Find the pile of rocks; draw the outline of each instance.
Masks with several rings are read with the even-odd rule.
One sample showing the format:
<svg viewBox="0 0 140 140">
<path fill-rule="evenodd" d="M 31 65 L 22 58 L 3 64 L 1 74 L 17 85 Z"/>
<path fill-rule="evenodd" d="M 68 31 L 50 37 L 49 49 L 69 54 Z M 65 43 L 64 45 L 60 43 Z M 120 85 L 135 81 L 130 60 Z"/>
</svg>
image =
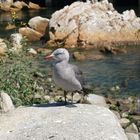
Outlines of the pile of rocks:
<svg viewBox="0 0 140 140">
<path fill-rule="evenodd" d="M 0 1 L 0 10 L 4 11 L 8 12 L 6 11 L 16 12 L 22 10 L 23 8 L 32 9 L 36 9 L 36 10 L 41 8 L 39 5 L 31 2 L 28 3 L 30 4 L 27 4 L 23 1 L 17 1 L 13 2 L 13 0 L 7 0 L 3 2 Z"/>
<path fill-rule="evenodd" d="M 49 24 L 49 19 L 38 16 L 36 17 L 35 17 L 31 19 L 30 19 L 28 23 L 29 27 L 23 27 L 19 29 L 19 33 L 23 34 L 22 35 L 27 37 L 29 41 L 33 41 L 40 40 L 41 37 L 45 35 L 46 31 L 48 32 Z"/>
<path fill-rule="evenodd" d="M 14 33 L 13 35 L 12 33 L 9 40 L 5 40 L 1 38 L 0 39 L 0 57 L 7 56 L 5 55 L 9 52 L 16 53 L 20 53 L 18 52 L 22 51 L 24 45 L 25 47 L 26 41 L 27 43 L 26 37 L 22 36 L 22 34 L 18 33 Z M 28 53 L 34 55 L 38 54 L 37 53 L 37 51 L 32 48 L 28 48 Z"/>
<path fill-rule="evenodd" d="M 129 97 L 126 99 L 115 99 L 107 98 L 106 100 L 110 109 L 111 109 L 120 121 L 121 126 L 123 127 L 129 140 L 139 140 L 140 134 L 140 99 L 138 98 L 133 97 Z"/>
</svg>

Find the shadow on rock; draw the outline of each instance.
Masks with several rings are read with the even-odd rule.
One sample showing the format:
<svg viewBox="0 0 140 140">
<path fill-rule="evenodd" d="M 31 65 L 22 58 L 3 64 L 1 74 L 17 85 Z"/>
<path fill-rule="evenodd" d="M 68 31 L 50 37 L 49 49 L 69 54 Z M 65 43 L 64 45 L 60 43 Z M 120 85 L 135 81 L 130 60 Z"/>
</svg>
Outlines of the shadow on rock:
<svg viewBox="0 0 140 140">
<path fill-rule="evenodd" d="M 57 107 L 64 106 L 69 108 L 78 107 L 74 104 L 68 103 L 65 105 L 65 102 L 55 102 L 55 103 L 41 104 L 33 105 L 33 107 Z"/>
</svg>

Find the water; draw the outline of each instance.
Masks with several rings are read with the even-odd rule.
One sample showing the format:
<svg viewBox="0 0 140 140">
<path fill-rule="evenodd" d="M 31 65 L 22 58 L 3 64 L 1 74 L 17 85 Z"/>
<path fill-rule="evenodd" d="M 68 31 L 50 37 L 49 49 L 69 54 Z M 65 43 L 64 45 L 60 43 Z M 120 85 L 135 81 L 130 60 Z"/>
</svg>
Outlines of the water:
<svg viewBox="0 0 140 140">
<path fill-rule="evenodd" d="M 28 22 L 32 17 L 39 16 L 46 18 L 49 18 L 50 19 L 52 13 L 57 10 L 61 8 L 57 7 L 51 8 L 47 7 L 49 8 L 43 8 L 39 10 L 28 10 L 20 11 L 15 14 L 17 15 L 16 22 L 18 24 L 20 24 L 21 20 L 22 22 L 27 24 Z M 7 38 L 9 37 L 11 33 L 15 33 L 16 30 L 15 29 L 9 30 L 5 30 L 5 29 L 9 22 L 10 24 L 12 21 L 12 16 L 10 12 L 0 12 L 0 37 L 3 38 Z"/>
<path fill-rule="evenodd" d="M 123 54 L 115 56 L 106 56 L 106 59 L 98 61 L 86 61 L 78 62 L 72 61 L 72 63 L 77 64 L 82 70 L 84 74 L 86 82 L 90 85 L 94 86 L 95 87 L 95 91 L 103 94 L 106 92 L 108 92 L 111 87 L 117 86 L 121 89 L 119 89 L 120 94 L 118 95 L 124 96 L 133 95 L 140 96 L 140 51 L 139 47 L 136 47 L 132 46 L 134 47 L 129 47 L 128 52 L 127 54 Z M 32 10 L 28 11 L 21 11 L 17 13 L 18 18 L 17 21 L 22 21 L 27 23 L 30 18 L 36 16 L 40 16 L 50 18 L 52 13 L 57 9 L 60 9 L 58 8 L 45 8 L 47 9 L 43 9 L 36 11 Z M 15 30 L 12 30 L 8 31 L 4 30 L 8 22 L 11 22 L 11 17 L 10 13 L 0 13 L 0 37 L 9 38 L 10 34 L 15 32 Z M 50 63 L 48 62 L 44 62 L 42 57 L 38 59 L 40 61 L 42 69 L 50 70 Z M 31 44 L 32 46 L 39 47 L 41 43 L 37 42 L 36 44 Z M 93 53 L 93 51 L 89 51 L 88 53 Z M 139 13 L 139 10 L 137 10 L 137 13 Z"/>
<path fill-rule="evenodd" d="M 107 58 L 103 60 L 93 61 L 77 62 L 77 65 L 79 65 L 83 71 L 86 78 L 87 83 L 91 84 L 89 85 L 94 85 L 94 87 L 99 87 L 101 93 L 109 92 L 107 91 L 112 87 L 117 86 L 121 89 L 119 91 L 121 94 L 121 96 L 125 96 L 129 95 L 140 96 L 140 51 L 139 47 L 134 48 L 134 47 L 130 48 L 129 47 L 129 51 L 127 54 L 123 54 L 115 56 L 107 56 Z M 90 53 L 92 53 L 91 50 Z"/>
</svg>

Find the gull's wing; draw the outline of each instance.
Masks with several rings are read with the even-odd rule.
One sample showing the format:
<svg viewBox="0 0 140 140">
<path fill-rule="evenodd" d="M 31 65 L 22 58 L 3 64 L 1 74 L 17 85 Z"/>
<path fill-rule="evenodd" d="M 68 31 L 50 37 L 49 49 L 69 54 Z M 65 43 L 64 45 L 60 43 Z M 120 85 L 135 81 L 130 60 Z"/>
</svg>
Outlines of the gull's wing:
<svg viewBox="0 0 140 140">
<path fill-rule="evenodd" d="M 84 83 L 85 84 L 84 80 L 83 73 L 79 68 L 78 66 L 71 64 L 70 65 L 72 68 L 75 74 L 76 79 L 80 82 L 80 83 L 83 88 Z"/>
</svg>

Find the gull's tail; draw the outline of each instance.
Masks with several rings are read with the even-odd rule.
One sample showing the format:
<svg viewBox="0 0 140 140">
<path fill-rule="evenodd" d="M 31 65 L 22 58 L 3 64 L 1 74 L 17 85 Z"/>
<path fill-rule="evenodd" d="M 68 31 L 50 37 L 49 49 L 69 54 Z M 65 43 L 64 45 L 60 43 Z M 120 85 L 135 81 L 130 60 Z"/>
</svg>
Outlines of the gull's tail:
<svg viewBox="0 0 140 140">
<path fill-rule="evenodd" d="M 84 96 L 86 96 L 94 91 L 92 90 L 94 89 L 88 89 L 90 88 L 83 87 L 82 91 Z"/>
<path fill-rule="evenodd" d="M 87 99 L 88 94 L 93 93 L 93 90 L 88 88 L 83 87 L 83 89 L 79 92 L 81 95 L 82 96 L 79 102 L 80 103 L 86 104 L 90 104 L 90 103 Z"/>
</svg>

